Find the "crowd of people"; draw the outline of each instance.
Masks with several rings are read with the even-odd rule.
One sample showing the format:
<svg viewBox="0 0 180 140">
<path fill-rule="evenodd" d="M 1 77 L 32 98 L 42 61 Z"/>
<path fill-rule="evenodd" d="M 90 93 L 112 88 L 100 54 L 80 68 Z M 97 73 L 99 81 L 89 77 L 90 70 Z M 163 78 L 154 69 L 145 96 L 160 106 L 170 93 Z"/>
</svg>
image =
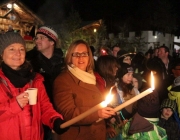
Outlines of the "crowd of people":
<svg viewBox="0 0 180 140">
<path fill-rule="evenodd" d="M 144 54 L 142 52 L 134 53 L 128 52 L 124 50 L 118 45 L 113 46 L 111 50 L 105 47 L 100 48 L 96 51 L 94 47 L 89 45 L 85 40 L 74 40 L 70 45 L 65 55 L 60 48 L 57 48 L 58 40 L 58 34 L 51 27 L 43 26 L 38 29 L 34 40 L 36 45 L 31 51 L 26 52 L 24 40 L 19 33 L 9 32 L 0 35 L 0 107 L 0 128 L 1 132 L 0 139 L 5 140 L 65 140 L 155 140 L 180 140 L 180 98 L 179 94 L 180 90 L 180 59 L 171 57 L 168 46 L 163 45 L 153 50 L 151 49 Z M 65 128 L 61 128 L 60 125 L 90 109 L 104 100 L 111 89 L 114 98 L 107 106 L 98 110 L 79 121 Z M 155 78 L 155 88 L 152 93 L 116 112 L 114 108 L 119 105 L 122 104 L 138 95 L 143 91 L 150 87 L 150 72 L 152 71 Z M 29 88 L 38 88 L 37 104 L 33 105 L 29 105 L 28 93 L 25 91 Z M 97 122 L 100 117 L 103 120 Z M 95 53 L 99 54 L 94 58 Z"/>
</svg>

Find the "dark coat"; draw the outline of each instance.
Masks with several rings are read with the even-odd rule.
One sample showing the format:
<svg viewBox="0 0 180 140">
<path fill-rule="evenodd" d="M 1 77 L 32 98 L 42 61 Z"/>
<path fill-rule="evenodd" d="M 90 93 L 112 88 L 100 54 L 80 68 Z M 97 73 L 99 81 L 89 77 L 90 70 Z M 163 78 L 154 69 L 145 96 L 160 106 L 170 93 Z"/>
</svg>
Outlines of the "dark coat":
<svg viewBox="0 0 180 140">
<path fill-rule="evenodd" d="M 45 81 L 44 82 L 45 87 L 49 97 L 52 103 L 52 86 L 53 82 L 58 75 L 59 75 L 62 70 L 64 66 L 64 62 L 63 53 L 61 49 L 59 48 L 55 48 L 54 51 L 53 55 L 50 59 L 46 58 L 43 54 L 36 50 L 36 48 L 34 48 L 34 49 L 28 52 L 27 51 L 26 58 L 32 64 L 34 71 L 39 73 L 43 76 Z"/>
<path fill-rule="evenodd" d="M 168 136 L 168 140 L 179 140 L 180 136 L 180 132 L 179 129 L 178 124 L 173 117 L 171 117 L 167 120 L 166 120 L 162 118 L 159 119 L 159 121 L 158 125 L 166 130 L 167 136 Z"/>
<path fill-rule="evenodd" d="M 53 97 L 56 110 L 59 112 L 61 112 L 64 117 L 66 121 L 71 119 L 79 115 L 88 110 L 94 106 L 100 103 L 103 99 L 102 95 L 96 86 L 97 85 L 88 84 L 81 81 L 73 75 L 67 70 L 59 75 L 56 79 L 54 83 Z M 68 131 L 61 135 L 57 136 L 57 140 L 105 140 L 106 131 L 105 124 L 104 120 L 97 123 L 96 124 L 96 120 L 98 120 L 98 114 L 99 113 L 95 112 L 78 122 L 70 126 L 70 128 Z"/>
<path fill-rule="evenodd" d="M 151 71 L 155 71 L 157 73 L 153 76 L 155 76 L 155 88 L 158 92 L 159 94 L 160 104 L 164 99 L 168 98 L 168 92 L 167 88 L 172 84 L 171 76 L 172 78 L 172 69 L 173 59 L 170 55 L 169 58 L 168 56 L 169 60 L 168 68 L 167 70 L 164 64 L 160 58 L 156 57 L 152 59 L 148 60 L 147 64 L 147 68 Z"/>
</svg>

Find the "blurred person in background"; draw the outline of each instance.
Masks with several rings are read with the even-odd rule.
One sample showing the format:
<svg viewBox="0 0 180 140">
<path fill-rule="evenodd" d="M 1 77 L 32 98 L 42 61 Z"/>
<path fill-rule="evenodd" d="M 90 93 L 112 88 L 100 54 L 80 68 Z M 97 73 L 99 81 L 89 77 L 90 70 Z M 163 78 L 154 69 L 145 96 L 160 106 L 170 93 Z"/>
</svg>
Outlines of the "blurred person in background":
<svg viewBox="0 0 180 140">
<path fill-rule="evenodd" d="M 117 76 L 116 74 L 118 70 L 119 66 L 117 60 L 114 56 L 110 55 L 104 55 L 106 56 L 101 56 L 97 59 L 96 66 L 96 71 L 95 73 L 97 85 L 98 86 L 100 90 L 103 94 L 109 91 L 111 87 L 115 85 L 116 80 Z"/>
<path fill-rule="evenodd" d="M 131 65 L 132 57 L 131 59 L 131 54 L 124 50 L 120 50 L 119 52 L 118 50 L 117 56 L 119 64 L 122 65 L 123 63 L 127 63 L 127 64 Z"/>
<path fill-rule="evenodd" d="M 168 92 L 167 88 L 170 86 L 171 82 L 169 79 L 171 78 L 172 73 L 171 68 L 172 70 L 172 65 L 174 60 L 173 59 L 170 55 L 169 52 L 169 48 L 167 46 L 163 45 L 159 47 L 158 52 L 158 57 L 154 57 L 154 58 L 148 60 L 147 63 L 147 68 L 152 71 L 155 71 L 155 78 L 156 82 L 155 84 L 155 88 L 158 92 L 160 96 L 160 101 L 161 103 L 164 99 L 168 98 Z"/>
<path fill-rule="evenodd" d="M 120 51 L 120 46 L 117 44 L 113 46 L 112 49 L 112 53 L 114 57 L 118 57 L 117 56 L 118 51 Z"/>
<path fill-rule="evenodd" d="M 51 103 L 53 103 L 52 90 L 52 85 L 54 80 L 61 72 L 64 66 L 64 62 L 63 53 L 61 49 L 56 47 L 58 46 L 58 34 L 50 27 L 45 26 L 41 26 L 37 31 L 34 39 L 36 46 L 31 50 L 27 52 L 26 59 L 30 62 L 33 67 L 34 71 L 39 73 L 44 77 L 44 81 L 43 82 L 45 86 L 47 93 L 50 99 Z M 44 126 L 45 132 L 45 140 L 53 139 L 51 137 L 51 131 L 48 127 Z"/>
</svg>

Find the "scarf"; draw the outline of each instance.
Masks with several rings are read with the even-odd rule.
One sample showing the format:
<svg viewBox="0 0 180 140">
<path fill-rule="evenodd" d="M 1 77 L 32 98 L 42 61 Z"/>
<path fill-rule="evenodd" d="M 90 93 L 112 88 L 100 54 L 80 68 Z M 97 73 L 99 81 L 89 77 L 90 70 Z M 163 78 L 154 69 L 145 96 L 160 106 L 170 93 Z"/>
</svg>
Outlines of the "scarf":
<svg viewBox="0 0 180 140">
<path fill-rule="evenodd" d="M 2 68 L 2 70 L 4 74 L 16 88 L 20 88 L 25 86 L 29 81 L 30 83 L 30 80 L 34 79 L 35 75 L 35 73 L 30 70 L 32 70 L 31 66 L 26 64 L 26 61 L 23 65 L 19 66 L 22 67 L 18 70 L 15 70 L 10 67 L 3 62 L 1 66 Z M 28 66 L 25 66 L 26 65 Z"/>
<path fill-rule="evenodd" d="M 96 79 L 93 72 L 91 72 L 89 73 L 82 70 L 72 64 L 67 66 L 69 71 L 77 78 L 83 82 L 86 83 L 96 85 Z"/>
</svg>

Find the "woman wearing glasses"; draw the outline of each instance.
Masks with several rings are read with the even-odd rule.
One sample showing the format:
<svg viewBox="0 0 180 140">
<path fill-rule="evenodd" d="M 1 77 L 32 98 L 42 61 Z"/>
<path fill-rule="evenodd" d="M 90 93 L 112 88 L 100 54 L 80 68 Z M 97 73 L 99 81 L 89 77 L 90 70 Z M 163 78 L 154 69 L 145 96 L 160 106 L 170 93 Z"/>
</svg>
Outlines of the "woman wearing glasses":
<svg viewBox="0 0 180 140">
<path fill-rule="evenodd" d="M 103 101 L 104 99 L 102 95 L 96 86 L 96 79 L 93 72 L 94 66 L 94 62 L 92 54 L 90 48 L 86 42 L 82 40 L 77 40 L 71 44 L 68 50 L 65 58 L 65 62 L 67 67 L 66 70 L 57 77 L 54 83 L 53 97 L 55 105 L 57 111 L 62 113 L 66 121 L 67 121 L 79 115 L 84 112 Z M 61 140 L 73 140 L 77 139 L 90 140 L 105 140 L 106 134 L 105 122 L 103 121 L 96 123 L 97 118 L 107 118 L 115 114 L 114 110 L 109 107 L 105 107 L 107 108 L 101 109 L 85 118 L 78 122 L 72 125 L 68 131 L 62 135 L 56 135 L 56 139 Z"/>
</svg>

